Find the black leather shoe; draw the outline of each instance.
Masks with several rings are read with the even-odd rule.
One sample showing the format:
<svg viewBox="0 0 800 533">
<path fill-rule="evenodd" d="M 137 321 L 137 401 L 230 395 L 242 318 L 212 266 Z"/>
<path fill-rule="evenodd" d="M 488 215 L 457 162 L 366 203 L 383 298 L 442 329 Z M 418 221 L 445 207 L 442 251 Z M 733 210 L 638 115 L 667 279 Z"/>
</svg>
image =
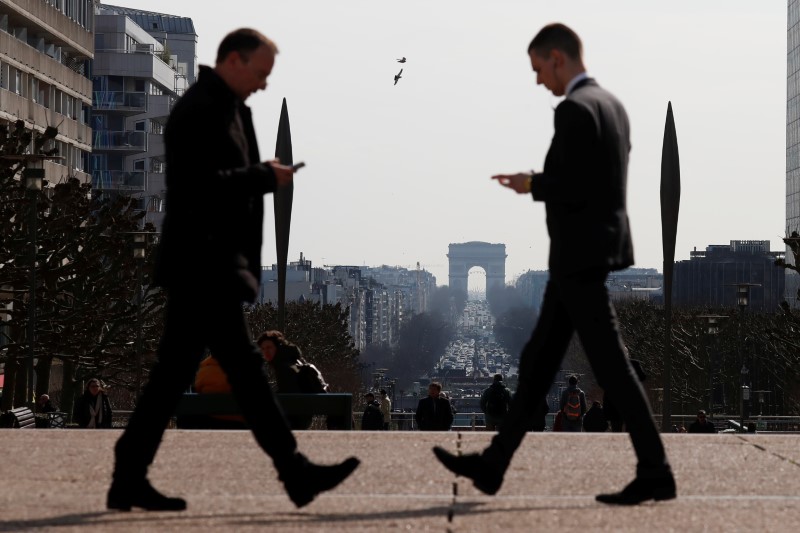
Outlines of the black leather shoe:
<svg viewBox="0 0 800 533">
<path fill-rule="evenodd" d="M 676 497 L 676 486 L 673 476 L 649 479 L 643 478 L 636 478 L 624 488 L 621 492 L 597 495 L 596 500 L 603 503 L 621 505 L 636 505 L 645 501 L 652 500 L 659 501 L 673 499 Z"/>
<path fill-rule="evenodd" d="M 171 498 L 162 494 L 152 487 L 146 479 L 138 482 L 113 481 L 107 496 L 107 508 L 125 511 L 130 511 L 133 506 L 150 511 L 181 511 L 186 509 L 187 505 L 185 500 L 181 498 Z"/>
<path fill-rule="evenodd" d="M 503 480 L 503 473 L 499 472 L 497 468 L 489 464 L 480 454 L 454 455 L 440 447 L 437 446 L 433 448 L 434 454 L 444 466 L 454 473 L 460 476 L 471 479 L 475 487 L 487 494 L 494 495 L 501 487 Z"/>
<path fill-rule="evenodd" d="M 333 465 L 317 465 L 308 461 L 303 457 L 303 464 L 299 468 L 290 470 L 281 477 L 289 497 L 298 508 L 302 507 L 310 503 L 319 493 L 334 488 L 350 475 L 360 465 L 360 460 L 354 457 L 350 457 L 341 463 Z"/>
</svg>

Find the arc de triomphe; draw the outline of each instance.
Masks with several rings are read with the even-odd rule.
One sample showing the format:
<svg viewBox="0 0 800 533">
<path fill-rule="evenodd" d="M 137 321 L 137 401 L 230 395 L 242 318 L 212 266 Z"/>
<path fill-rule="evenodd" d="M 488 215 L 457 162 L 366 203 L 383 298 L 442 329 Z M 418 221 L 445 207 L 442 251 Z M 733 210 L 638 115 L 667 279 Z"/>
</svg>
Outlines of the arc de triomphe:
<svg viewBox="0 0 800 533">
<path fill-rule="evenodd" d="M 470 269 L 477 266 L 483 268 L 486 274 L 486 288 L 487 294 L 491 288 L 505 286 L 505 263 L 506 257 L 505 244 L 494 244 L 482 242 L 466 242 L 468 243 L 450 244 L 447 256 L 449 260 L 449 285 L 451 289 L 456 289 L 468 293 L 468 277 Z"/>
</svg>

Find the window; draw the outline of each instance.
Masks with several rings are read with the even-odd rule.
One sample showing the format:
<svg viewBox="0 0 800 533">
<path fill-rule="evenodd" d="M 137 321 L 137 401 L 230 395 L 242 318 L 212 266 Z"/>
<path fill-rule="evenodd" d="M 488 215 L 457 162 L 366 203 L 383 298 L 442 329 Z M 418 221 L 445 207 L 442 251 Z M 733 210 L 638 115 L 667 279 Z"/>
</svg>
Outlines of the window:
<svg viewBox="0 0 800 533">
<path fill-rule="evenodd" d="M 133 170 L 136 171 L 144 171 L 145 169 L 146 160 L 144 159 L 138 159 L 133 162 Z"/>
<path fill-rule="evenodd" d="M 134 130 L 137 131 L 145 131 L 146 125 L 146 121 L 142 120 L 143 121 L 138 121 L 134 123 Z"/>
</svg>

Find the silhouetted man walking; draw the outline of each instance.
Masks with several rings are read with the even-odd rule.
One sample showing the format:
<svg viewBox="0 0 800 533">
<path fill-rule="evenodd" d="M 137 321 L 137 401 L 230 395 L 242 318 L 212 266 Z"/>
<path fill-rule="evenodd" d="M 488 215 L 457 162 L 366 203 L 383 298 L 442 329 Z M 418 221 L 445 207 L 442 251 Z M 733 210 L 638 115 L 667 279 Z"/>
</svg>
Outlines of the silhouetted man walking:
<svg viewBox="0 0 800 533">
<path fill-rule="evenodd" d="M 630 146 L 628 117 L 620 102 L 585 73 L 580 37 L 562 23 L 544 26 L 527 49 L 538 84 L 542 84 L 556 96 L 567 96 L 555 109 L 555 131 L 542 173 L 497 174 L 493 179 L 520 194 L 531 194 L 535 201 L 545 201 L 548 231 L 551 239 L 549 263 L 550 275 L 537 325 L 521 355 L 518 388 L 507 417 L 489 447 L 480 454 L 456 456 L 438 447 L 433 450 L 442 463 L 455 473 L 472 479 L 476 487 L 489 495 L 497 492 L 513 455 L 531 425 L 531 415 L 542 400 L 553 381 L 573 333 L 577 332 L 598 381 L 617 405 L 629 430 L 638 461 L 636 478 L 621 492 L 596 496 L 598 502 L 633 505 L 650 499 L 663 500 L 674 498 L 677 492 L 669 464 L 642 388 L 624 352 L 617 325 L 617 319 L 604 282 L 609 272 L 633 265 L 633 253 L 626 209 L 626 180 Z"/>
<path fill-rule="evenodd" d="M 272 41 L 253 29 L 238 29 L 227 35 L 219 45 L 215 68 L 201 67 L 198 80 L 182 97 L 171 112 L 165 131 L 168 204 L 156 263 L 155 282 L 167 290 L 166 320 L 156 363 L 126 429 L 116 444 L 114 477 L 107 496 L 108 509 L 184 510 L 187 503 L 181 498 L 166 497 L 151 486 L 146 476 L 166 427 L 184 391 L 191 385 L 205 349 L 209 347 L 227 376 L 236 401 L 259 446 L 269 454 L 291 500 L 299 507 L 309 504 L 318 493 L 335 487 L 360 464 L 354 457 L 334 466 L 314 465 L 298 452 L 296 442 L 269 386 L 261 352 L 252 342 L 241 304 L 255 300 L 260 272 L 264 195 L 293 182 L 293 169 L 276 161 L 261 162 L 250 111 L 244 102 L 252 93 L 265 89 L 278 49 Z"/>
</svg>

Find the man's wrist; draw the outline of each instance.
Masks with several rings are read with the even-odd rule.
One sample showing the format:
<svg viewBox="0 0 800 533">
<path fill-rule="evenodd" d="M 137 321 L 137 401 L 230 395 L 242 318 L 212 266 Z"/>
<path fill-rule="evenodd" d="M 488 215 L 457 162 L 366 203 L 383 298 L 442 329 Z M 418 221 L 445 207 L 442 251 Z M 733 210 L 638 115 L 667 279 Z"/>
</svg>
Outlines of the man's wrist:
<svg viewBox="0 0 800 533">
<path fill-rule="evenodd" d="M 535 173 L 532 171 L 526 178 L 523 184 L 524 192 L 529 193 L 531 192 L 532 188 L 532 183 L 533 177 Z"/>
</svg>

